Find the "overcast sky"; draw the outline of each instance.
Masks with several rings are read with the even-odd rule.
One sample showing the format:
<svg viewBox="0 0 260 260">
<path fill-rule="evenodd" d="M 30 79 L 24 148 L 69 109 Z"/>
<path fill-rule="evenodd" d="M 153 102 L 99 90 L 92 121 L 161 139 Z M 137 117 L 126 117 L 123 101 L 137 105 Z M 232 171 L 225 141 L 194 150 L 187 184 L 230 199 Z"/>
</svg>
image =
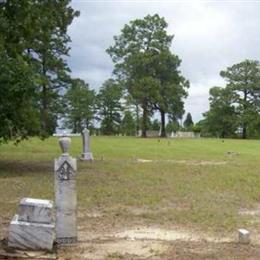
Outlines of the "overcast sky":
<svg viewBox="0 0 260 260">
<path fill-rule="evenodd" d="M 191 112 L 194 121 L 201 120 L 203 112 L 207 111 L 209 106 L 208 97 L 209 88 L 216 85 L 224 86 L 225 82 L 219 77 L 219 72 L 228 66 L 246 59 L 260 59 L 260 1 L 195 1 L 130 1 L 104 1 L 72 0 L 73 8 L 80 11 L 80 16 L 74 20 L 69 29 L 69 33 L 72 39 L 70 57 L 68 61 L 74 77 L 80 77 L 90 84 L 90 87 L 97 90 L 105 80 L 112 76 L 113 65 L 105 49 L 113 44 L 113 36 L 118 35 L 125 24 L 134 19 L 157 13 L 165 18 L 168 24 L 168 34 L 175 34 L 171 50 L 182 59 L 181 72 L 190 82 L 189 96 L 185 103 L 185 112 Z"/>
</svg>

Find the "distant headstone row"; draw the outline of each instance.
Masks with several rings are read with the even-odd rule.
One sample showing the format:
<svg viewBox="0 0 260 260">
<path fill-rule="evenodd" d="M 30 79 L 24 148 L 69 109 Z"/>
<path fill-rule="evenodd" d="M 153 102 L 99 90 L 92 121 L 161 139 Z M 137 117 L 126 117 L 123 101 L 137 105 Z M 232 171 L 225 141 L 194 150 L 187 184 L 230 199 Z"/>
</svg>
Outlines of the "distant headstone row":
<svg viewBox="0 0 260 260">
<path fill-rule="evenodd" d="M 200 133 L 196 133 L 191 131 L 190 132 L 178 131 L 176 132 L 172 132 L 170 136 L 172 138 L 200 138 Z"/>
</svg>

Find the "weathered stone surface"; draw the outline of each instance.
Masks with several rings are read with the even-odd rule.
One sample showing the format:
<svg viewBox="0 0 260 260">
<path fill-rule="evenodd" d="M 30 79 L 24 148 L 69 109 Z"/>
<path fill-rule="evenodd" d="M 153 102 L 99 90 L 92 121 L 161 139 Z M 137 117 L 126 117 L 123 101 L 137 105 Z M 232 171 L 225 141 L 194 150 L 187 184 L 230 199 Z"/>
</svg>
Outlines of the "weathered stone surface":
<svg viewBox="0 0 260 260">
<path fill-rule="evenodd" d="M 63 155 L 58 159 L 55 160 L 55 194 L 56 216 L 56 240 L 58 243 L 65 244 L 72 243 L 77 241 L 77 206 L 76 183 L 76 171 L 77 169 L 76 164 L 76 160 L 68 155 L 66 156 Z"/>
<path fill-rule="evenodd" d="M 52 213 L 53 203 L 49 200 L 45 200 L 29 198 L 23 198 L 20 202 L 18 210 L 18 220 L 20 221 L 24 221 L 36 223 L 42 223 L 51 224 L 52 222 Z"/>
<path fill-rule="evenodd" d="M 81 160 L 92 161 L 94 160 L 93 156 L 91 152 L 87 153 L 83 153 L 81 159 Z"/>
<path fill-rule="evenodd" d="M 239 237 L 238 238 L 240 243 L 246 244 L 250 243 L 250 232 L 248 230 L 244 229 L 239 229 L 238 232 Z"/>
<path fill-rule="evenodd" d="M 69 137 L 65 136 L 63 136 L 63 137 L 59 139 L 59 144 L 62 151 L 63 155 L 68 155 L 68 151 L 71 143 L 71 139 Z"/>
<path fill-rule="evenodd" d="M 52 224 L 32 223 L 18 220 L 18 215 L 15 215 L 13 219 L 10 224 L 9 231 L 8 242 L 8 246 L 17 248 L 21 249 L 42 250 L 47 250 L 52 251 L 54 239 L 55 235 L 54 230 L 54 225 Z"/>
<path fill-rule="evenodd" d="M 91 152 L 90 151 L 90 139 L 89 130 L 85 128 L 82 133 L 83 147 L 83 154 L 82 152 L 81 160 L 91 161 L 93 160 L 93 156 Z"/>
</svg>

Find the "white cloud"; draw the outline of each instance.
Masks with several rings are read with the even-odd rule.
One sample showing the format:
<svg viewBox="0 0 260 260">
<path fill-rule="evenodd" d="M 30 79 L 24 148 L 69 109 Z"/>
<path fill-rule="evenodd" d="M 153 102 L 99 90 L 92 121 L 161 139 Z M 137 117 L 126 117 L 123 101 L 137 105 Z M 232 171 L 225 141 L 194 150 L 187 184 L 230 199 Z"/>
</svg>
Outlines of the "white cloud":
<svg viewBox="0 0 260 260">
<path fill-rule="evenodd" d="M 182 3 L 178 1 L 173 2 L 167 1 L 109 1 L 95 2 L 74 0 L 71 5 L 76 9 L 81 11 L 80 17 L 75 19 L 69 30 L 72 40 L 71 56 L 69 60 L 73 76 L 85 79 L 92 88 L 98 89 L 105 80 L 112 75 L 113 65 L 110 58 L 105 51 L 113 42 L 113 36 L 119 34 L 123 26 L 131 20 L 144 17 L 145 15 L 157 13 L 165 18 L 169 25 L 168 32 L 175 35 L 173 42 L 172 49 L 182 60 L 181 70 L 184 76 L 190 80 L 191 85 L 188 98 L 185 105 L 185 110 L 191 113 L 196 121 L 202 118 L 202 113 L 208 109 L 208 92 L 210 87 L 225 84 L 219 75 L 220 71 L 233 64 L 247 58 L 252 59 L 259 59 L 260 33 L 260 4 L 255 2 L 202 1 L 187 1 Z"/>
</svg>

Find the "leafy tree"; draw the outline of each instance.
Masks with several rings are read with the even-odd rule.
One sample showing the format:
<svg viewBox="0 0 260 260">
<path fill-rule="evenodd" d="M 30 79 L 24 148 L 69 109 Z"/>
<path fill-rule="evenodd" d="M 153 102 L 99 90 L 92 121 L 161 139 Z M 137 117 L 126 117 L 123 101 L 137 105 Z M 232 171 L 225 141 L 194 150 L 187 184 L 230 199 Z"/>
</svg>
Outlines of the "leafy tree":
<svg viewBox="0 0 260 260">
<path fill-rule="evenodd" d="M 258 114 L 260 110 L 259 102 L 260 100 L 260 69 L 259 62 L 254 60 L 246 60 L 227 68 L 225 71 L 221 71 L 220 74 L 227 82 L 227 88 L 234 94 L 234 98 L 233 103 L 236 107 L 236 111 L 239 117 L 238 119 L 240 124 L 242 128 L 242 137 L 243 139 L 247 138 L 247 131 L 254 119 L 258 117 Z"/>
<path fill-rule="evenodd" d="M 191 114 L 189 113 L 187 113 L 186 119 L 184 121 L 184 123 L 183 123 L 186 130 L 191 131 L 194 124 L 192 118 Z"/>
<path fill-rule="evenodd" d="M 160 128 L 160 124 L 158 120 L 159 119 L 154 119 L 151 123 L 150 130 L 157 131 L 159 132 Z"/>
<path fill-rule="evenodd" d="M 233 102 L 236 95 L 228 88 L 214 87 L 210 89 L 210 110 L 204 114 L 205 118 L 202 125 L 202 132 L 207 132 L 215 136 L 223 138 L 228 137 L 234 135 L 237 128 L 237 116 Z"/>
<path fill-rule="evenodd" d="M 194 133 L 201 133 L 202 129 L 200 124 L 196 123 L 197 124 L 193 125 L 192 130 Z"/>
<path fill-rule="evenodd" d="M 123 135 L 130 136 L 134 136 L 136 131 L 136 127 L 134 117 L 133 117 L 131 112 L 129 111 L 125 111 L 124 116 L 121 123 L 121 132 Z"/>
<path fill-rule="evenodd" d="M 65 96 L 66 103 L 66 110 L 65 108 L 67 120 L 65 125 L 69 128 L 73 129 L 73 132 L 78 133 L 82 132 L 85 127 L 89 129 L 93 127 L 93 122 L 95 110 L 95 90 L 90 90 L 88 84 L 83 81 L 84 80 L 78 79 L 72 79 L 72 83 Z"/>
<path fill-rule="evenodd" d="M 0 122 L 1 120 L 0 129 L 0 143 L 12 139 L 18 141 L 27 137 L 39 134 L 40 130 L 39 117 L 37 106 L 37 99 L 35 98 L 36 94 L 33 82 L 33 75 L 30 66 L 20 57 L 12 58 L 8 58 L 5 54 L 1 54 L 0 57 Z"/>
<path fill-rule="evenodd" d="M 168 124 L 166 126 L 166 131 L 169 133 L 176 132 L 180 129 L 180 125 L 177 119 L 171 119 L 173 120 L 169 120 Z"/>
<path fill-rule="evenodd" d="M 55 130 L 58 110 L 60 102 L 61 87 L 66 85 L 68 68 L 64 59 L 69 50 L 67 45 L 70 39 L 67 33 L 67 28 L 77 14 L 69 5 L 70 1 L 60 1 L 14 0 L 7 0 L 4 4 L 0 4 L 0 57 L 1 69 L 0 73 L 1 97 L 1 105 L 0 112 L 1 122 L 5 122 L 0 128 L 0 133 L 2 140 L 25 138 L 32 135 L 40 135 L 45 136 L 51 133 Z"/>
<path fill-rule="evenodd" d="M 161 118 L 161 137 L 166 137 L 165 122 L 166 113 L 170 114 L 174 117 L 180 119 L 184 112 L 184 104 L 183 99 L 188 96 L 186 90 L 189 86 L 189 83 L 180 73 L 178 69 L 182 61 L 177 57 L 179 56 L 174 55 L 168 50 L 166 51 L 162 51 L 157 57 L 157 61 L 154 65 L 156 69 L 156 77 L 159 81 L 157 92 L 154 102 L 154 107 L 160 112 Z"/>
<path fill-rule="evenodd" d="M 37 134 L 40 130 L 40 126 L 37 121 L 39 117 L 37 106 L 35 83 L 36 78 L 30 61 L 26 53 L 24 53 L 25 47 L 28 41 L 28 37 L 25 31 L 27 27 L 22 30 L 25 24 L 30 27 L 33 26 L 28 18 L 29 16 L 29 3 L 22 0 L 20 1 L 8 1 L 5 3 L 0 3 L 0 118 L 1 122 L 0 129 L 0 142 L 12 139 L 18 141 L 28 136 Z"/>
<path fill-rule="evenodd" d="M 39 76 L 39 80 L 38 84 L 40 107 L 42 133 L 46 135 L 53 133 L 55 130 L 57 118 L 57 113 L 61 112 L 60 101 L 60 95 L 68 85 L 69 81 L 68 71 L 70 71 L 66 62 L 65 56 L 68 56 L 70 38 L 67 32 L 68 27 L 79 13 L 74 11 L 70 5 L 70 0 L 46 1 L 38 1 L 34 0 L 33 11 L 38 18 L 35 22 L 35 32 L 34 37 L 31 42 L 31 46 L 28 46 L 27 51 L 34 57 L 34 61 L 37 65 L 37 72 Z"/>
<path fill-rule="evenodd" d="M 110 79 L 106 81 L 105 81 L 100 90 L 97 96 L 98 108 L 98 112 L 100 116 L 101 122 L 101 132 L 106 135 L 110 135 L 119 133 L 120 129 L 121 117 L 122 105 L 120 100 L 122 97 L 122 88 L 115 80 L 111 79 Z"/>
<path fill-rule="evenodd" d="M 166 30 L 167 24 L 164 19 L 155 14 L 154 16 L 148 15 L 141 19 L 132 20 L 129 25 L 125 25 L 120 35 L 114 37 L 115 44 L 109 48 L 107 50 L 115 64 L 115 69 L 114 71 L 119 80 L 123 81 L 129 93 L 132 97 L 142 107 L 142 136 L 146 138 L 147 122 L 147 118 L 148 118 L 153 106 L 153 101 L 157 95 L 157 90 L 159 83 L 159 79 L 155 77 L 156 73 L 155 64 L 158 60 L 157 56 L 163 51 L 167 51 L 171 43 L 173 36 L 168 36 Z"/>
<path fill-rule="evenodd" d="M 135 129 L 136 135 L 138 135 L 140 127 L 140 107 L 137 101 L 133 99 L 131 95 L 127 95 L 125 96 L 126 102 L 126 106 L 130 109 L 134 110 L 134 115 L 135 123 L 136 131 Z"/>
</svg>

